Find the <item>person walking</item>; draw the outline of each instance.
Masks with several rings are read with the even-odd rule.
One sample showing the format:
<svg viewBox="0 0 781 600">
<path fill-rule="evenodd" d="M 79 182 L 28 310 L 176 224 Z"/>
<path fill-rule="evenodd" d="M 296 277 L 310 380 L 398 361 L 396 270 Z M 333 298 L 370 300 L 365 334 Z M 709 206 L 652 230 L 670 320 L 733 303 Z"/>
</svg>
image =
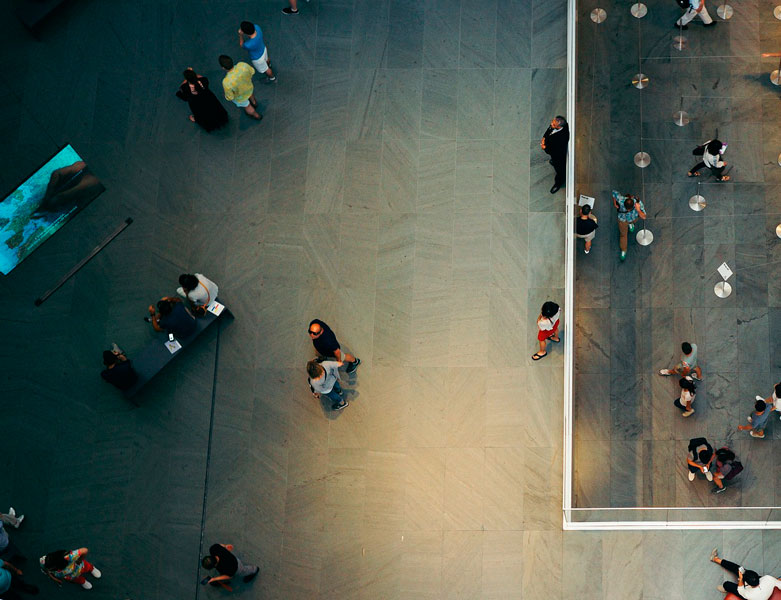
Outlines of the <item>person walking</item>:
<svg viewBox="0 0 781 600">
<path fill-rule="evenodd" d="M 680 378 L 679 385 L 681 389 L 680 396 L 674 400 L 674 405 L 682 411 L 682 417 L 690 417 L 695 411 L 692 405 L 696 395 L 696 385 L 690 376 Z"/>
<path fill-rule="evenodd" d="M 235 577 L 242 577 L 244 583 L 248 583 L 254 579 L 258 574 L 260 570 L 258 566 L 243 563 L 239 557 L 234 553 L 234 546 L 230 544 L 213 544 L 209 549 L 209 554 L 203 557 L 201 563 L 202 567 L 207 570 L 216 570 L 218 575 L 213 577 L 208 576 L 201 581 L 202 585 L 210 584 L 216 586 L 220 586 L 231 589 L 226 583 Z"/>
<path fill-rule="evenodd" d="M 204 76 L 199 75 L 189 66 L 184 72 L 184 80 L 176 93 L 177 97 L 188 103 L 191 112 L 189 119 L 207 131 L 212 131 L 225 125 L 228 121 L 228 113 L 209 87 L 209 80 Z"/>
<path fill-rule="evenodd" d="M 54 581 L 59 584 L 63 581 L 79 584 L 83 589 L 90 590 L 94 586 L 86 579 L 85 575 L 90 574 L 98 580 L 102 575 L 100 570 L 84 558 L 89 552 L 88 548 L 83 547 L 72 551 L 58 550 L 40 557 L 39 561 L 42 571 Z"/>
<path fill-rule="evenodd" d="M 687 342 L 681 344 L 682 353 L 679 361 L 675 366 L 670 369 L 661 369 L 659 372 L 660 375 L 665 376 L 673 375 L 690 376 L 697 380 L 702 380 L 702 373 L 701 369 L 698 365 L 698 345 Z"/>
<path fill-rule="evenodd" d="M 262 32 L 259 26 L 248 21 L 242 21 L 238 30 L 239 40 L 239 45 L 248 51 L 250 60 L 255 69 L 260 73 L 265 73 L 267 77 L 265 83 L 271 83 L 277 80 L 270 66 L 270 62 L 268 58 L 268 50 L 264 43 Z"/>
<path fill-rule="evenodd" d="M 585 240 L 584 254 L 589 254 L 596 230 L 598 228 L 597 217 L 591 213 L 591 206 L 587 204 L 580 207 L 580 213 L 575 222 L 575 237 Z"/>
<path fill-rule="evenodd" d="M 18 558 L 23 560 L 26 558 L 21 553 L 17 546 L 11 541 L 9 536 L 3 525 L 10 525 L 16 528 L 20 526 L 24 518 L 24 514 L 18 518 L 12 506 L 7 514 L 0 514 L 0 558 L 7 559 L 11 559 Z"/>
<path fill-rule="evenodd" d="M 693 167 L 687 174 L 690 177 L 696 177 L 700 175 L 699 170 L 707 166 L 718 181 L 729 181 L 731 177 L 722 174 L 728 162 L 722 160 L 722 156 L 726 150 L 727 145 L 716 139 L 708 141 L 694 149 L 693 154 L 696 156 L 702 156 L 702 160 Z"/>
<path fill-rule="evenodd" d="M 756 396 L 754 412 L 746 418 L 750 425 L 739 425 L 738 430 L 744 431 L 748 430 L 751 436 L 762 439 L 766 436 L 764 430 L 770 418 L 772 411 L 777 408 L 773 405 L 768 405 L 761 396 Z"/>
<path fill-rule="evenodd" d="M 290 15 L 295 15 L 299 13 L 297 0 L 289 0 L 289 6 L 282 9 L 283 14 Z M 305 0 L 308 2 L 311 0 Z"/>
<path fill-rule="evenodd" d="M 634 223 L 640 218 L 645 219 L 646 215 L 643 203 L 637 197 L 630 194 L 624 195 L 613 189 L 612 196 L 614 205 L 617 210 L 618 225 L 620 237 L 620 260 L 624 261 L 626 257 L 628 241 L 628 232 L 634 232 L 635 228 Z"/>
<path fill-rule="evenodd" d="M 0 513 L 0 523 L 10 525 L 17 529 L 18 529 L 24 520 L 26 515 L 21 515 L 17 516 L 15 509 L 10 506 L 7 513 Z"/>
<path fill-rule="evenodd" d="M 318 399 L 323 395 L 329 398 L 332 402 L 332 410 L 337 411 L 342 410 L 350 404 L 343 397 L 343 392 L 339 382 L 339 375 L 338 368 L 344 364 L 340 361 L 331 361 L 327 360 L 321 361 L 316 360 L 310 360 L 307 364 L 308 382 L 313 396 Z"/>
<path fill-rule="evenodd" d="M 759 576 L 757 572 L 748 570 L 741 566 L 718 556 L 718 549 L 714 548 L 711 553 L 710 560 L 738 577 L 737 583 L 726 581 L 717 586 L 717 590 L 723 593 L 731 593 L 745 600 L 769 600 L 775 589 L 781 589 L 781 581 L 770 575 Z"/>
<path fill-rule="evenodd" d="M 713 481 L 713 477 L 710 468 L 714 460 L 714 453 L 712 447 L 705 438 L 694 438 L 689 441 L 687 458 L 688 476 L 689 481 L 693 482 L 697 473 L 702 473 L 708 481 Z"/>
<path fill-rule="evenodd" d="M 361 363 L 360 359 L 350 353 L 342 352 L 339 342 L 331 328 L 324 322 L 318 319 L 315 319 L 310 322 L 308 329 L 308 333 L 316 351 L 321 357 L 328 358 L 335 358 L 336 360 L 347 364 L 345 371 L 348 374 L 354 372 Z"/>
<path fill-rule="evenodd" d="M 566 160 L 570 135 L 568 124 L 563 116 L 557 116 L 552 119 L 549 127 L 546 130 L 541 140 L 540 147 L 550 156 L 549 163 L 554 167 L 555 173 L 554 183 L 550 190 L 550 194 L 555 194 L 562 186 L 566 185 Z"/>
<path fill-rule="evenodd" d="M 698 15 L 706 28 L 717 24 L 710 16 L 705 5 L 705 0 L 689 0 L 687 9 L 675 24 L 676 28 L 688 29 L 688 23 L 692 21 Z"/>
<path fill-rule="evenodd" d="M 262 120 L 263 117 L 256 111 L 257 101 L 254 95 L 254 87 L 252 81 L 252 77 L 255 71 L 251 66 L 243 62 L 234 64 L 232 58 L 226 55 L 221 55 L 218 60 L 220 65 L 227 73 L 223 79 L 222 83 L 225 99 L 234 103 L 237 107 L 244 108 L 245 112 L 251 117 L 257 120 Z"/>
<path fill-rule="evenodd" d="M 775 411 L 779 412 L 781 414 L 781 404 L 779 403 L 779 399 L 781 396 L 781 383 L 779 383 L 774 386 L 774 389 L 770 396 L 766 398 L 762 398 L 761 396 L 756 396 L 756 399 L 763 399 L 767 405 L 774 407 Z M 781 420 L 781 416 L 779 417 Z"/>
<path fill-rule="evenodd" d="M 532 360 L 537 361 L 547 356 L 547 340 L 549 339 L 553 342 L 557 343 L 561 341 L 558 335 L 558 330 L 560 323 L 561 310 L 558 304 L 551 301 L 547 301 L 542 305 L 540 314 L 537 319 L 539 350 L 532 355 Z"/>
</svg>

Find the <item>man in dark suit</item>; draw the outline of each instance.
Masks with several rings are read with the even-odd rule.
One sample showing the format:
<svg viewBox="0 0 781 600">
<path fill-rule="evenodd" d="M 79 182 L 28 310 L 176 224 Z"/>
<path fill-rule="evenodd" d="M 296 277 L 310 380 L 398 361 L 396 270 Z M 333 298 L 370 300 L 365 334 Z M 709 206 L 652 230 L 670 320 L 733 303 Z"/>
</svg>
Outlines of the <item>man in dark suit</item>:
<svg viewBox="0 0 781 600">
<path fill-rule="evenodd" d="M 551 123 L 544 134 L 541 141 L 541 148 L 551 157 L 549 161 L 553 166 L 555 170 L 555 177 L 554 184 L 550 190 L 550 193 L 554 194 L 564 185 L 566 180 L 566 160 L 568 144 L 570 136 L 568 125 L 563 116 L 555 116 Z"/>
</svg>

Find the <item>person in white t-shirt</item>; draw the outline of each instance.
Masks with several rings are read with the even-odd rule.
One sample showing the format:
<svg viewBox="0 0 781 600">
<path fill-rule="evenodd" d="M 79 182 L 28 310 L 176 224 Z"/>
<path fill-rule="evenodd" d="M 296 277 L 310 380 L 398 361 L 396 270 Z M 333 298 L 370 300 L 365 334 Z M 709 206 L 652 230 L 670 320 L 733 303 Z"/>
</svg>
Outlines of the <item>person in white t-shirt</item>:
<svg viewBox="0 0 781 600">
<path fill-rule="evenodd" d="M 679 384 L 681 390 L 679 398 L 674 400 L 674 405 L 682 411 L 682 417 L 690 417 L 695 411 L 692 405 L 696 395 L 696 386 L 691 376 L 681 377 Z"/>
<path fill-rule="evenodd" d="M 676 23 L 675 27 L 679 27 L 685 30 L 688 29 L 688 23 L 692 21 L 698 15 L 706 27 L 717 25 L 710 16 L 705 5 L 705 0 L 689 0 L 689 6 L 686 11 Z"/>
<path fill-rule="evenodd" d="M 215 283 L 199 273 L 193 274 L 183 274 L 179 276 L 179 282 L 181 287 L 177 288 L 177 293 L 182 297 L 187 299 L 194 306 L 201 306 L 206 307 L 217 298 L 218 291 L 218 287 Z"/>
<path fill-rule="evenodd" d="M 781 383 L 777 383 L 774 387 L 772 394 L 768 398 L 764 398 L 764 399 L 760 396 L 756 396 L 756 400 L 764 400 L 767 406 L 772 407 L 777 411 L 781 412 L 781 403 L 779 403 L 779 398 L 781 398 Z"/>
<path fill-rule="evenodd" d="M 339 373 L 338 369 L 344 364 L 340 361 L 328 360 L 319 361 L 317 359 L 311 360 L 307 363 L 308 382 L 313 396 L 319 399 L 323 394 L 332 401 L 331 409 L 337 411 L 346 408 L 349 404 L 342 396 L 343 392 L 339 382 Z"/>
<path fill-rule="evenodd" d="M 714 548 L 711 554 L 710 560 L 739 577 L 737 583 L 726 581 L 716 589 L 724 593 L 728 592 L 746 600 L 769 600 L 775 589 L 781 589 L 781 581 L 770 575 L 759 576 L 755 571 L 747 570 L 743 567 L 724 559 L 718 557 L 718 549 Z"/>
</svg>

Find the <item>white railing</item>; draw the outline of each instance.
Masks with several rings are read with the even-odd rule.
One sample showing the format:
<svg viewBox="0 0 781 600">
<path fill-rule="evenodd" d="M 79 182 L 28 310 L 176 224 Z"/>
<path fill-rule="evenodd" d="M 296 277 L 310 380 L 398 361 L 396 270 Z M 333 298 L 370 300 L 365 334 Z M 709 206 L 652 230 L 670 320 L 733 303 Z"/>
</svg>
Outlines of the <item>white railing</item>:
<svg viewBox="0 0 781 600">
<path fill-rule="evenodd" d="M 564 468 L 563 503 L 564 526 L 566 530 L 571 516 L 569 511 L 572 507 L 573 438 L 574 358 L 574 314 L 575 310 L 574 293 L 575 238 L 573 230 L 575 198 L 575 140 L 577 128 L 575 111 L 576 85 L 576 52 L 577 0 L 568 0 L 567 9 L 567 98 L 566 117 L 569 124 L 570 142 L 566 168 L 565 247 L 565 286 L 564 309 L 564 392 L 564 433 L 563 446 Z"/>
</svg>

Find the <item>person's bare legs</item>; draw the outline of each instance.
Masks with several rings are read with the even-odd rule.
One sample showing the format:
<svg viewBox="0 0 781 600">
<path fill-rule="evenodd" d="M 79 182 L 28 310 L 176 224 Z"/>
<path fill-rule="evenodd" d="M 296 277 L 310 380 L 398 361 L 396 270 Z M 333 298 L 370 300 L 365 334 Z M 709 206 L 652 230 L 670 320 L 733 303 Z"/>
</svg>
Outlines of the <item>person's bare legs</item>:
<svg viewBox="0 0 781 600">
<path fill-rule="evenodd" d="M 697 379 L 702 379 L 702 372 L 700 367 L 699 366 L 695 366 L 693 370 Z"/>
<path fill-rule="evenodd" d="M 273 71 L 272 70 L 269 63 L 269 67 L 265 72 L 265 73 L 269 79 L 273 79 L 274 77 Z"/>
<path fill-rule="evenodd" d="M 592 241 L 589 240 L 585 242 L 585 250 L 587 253 L 590 252 Z"/>
<path fill-rule="evenodd" d="M 539 353 L 540 355 L 545 354 L 546 354 L 547 341 L 545 340 L 540 340 L 539 343 L 539 349 L 540 347 Z"/>
<path fill-rule="evenodd" d="M 257 101 L 255 98 L 254 94 L 252 94 L 249 99 L 249 105 L 244 108 L 246 113 L 253 118 L 257 120 L 261 120 L 262 116 L 256 111 Z"/>
<path fill-rule="evenodd" d="M 292 11 L 294 12 L 298 12 L 297 4 L 297 0 L 289 0 L 289 4 Z"/>
</svg>

